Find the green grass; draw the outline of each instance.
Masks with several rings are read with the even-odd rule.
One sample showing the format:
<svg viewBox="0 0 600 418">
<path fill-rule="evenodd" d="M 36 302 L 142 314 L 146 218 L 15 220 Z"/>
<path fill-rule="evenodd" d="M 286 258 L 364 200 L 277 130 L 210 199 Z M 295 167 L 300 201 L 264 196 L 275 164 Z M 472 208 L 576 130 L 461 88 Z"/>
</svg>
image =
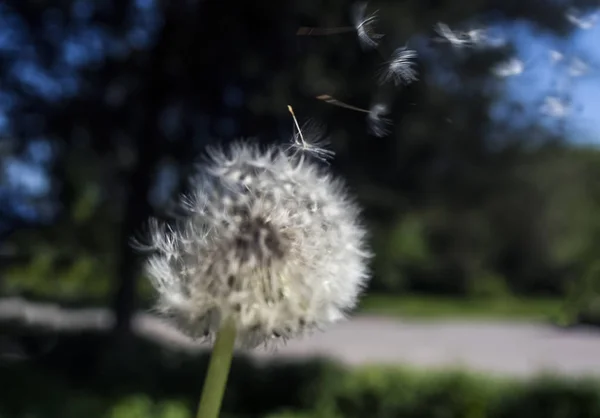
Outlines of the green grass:
<svg viewBox="0 0 600 418">
<path fill-rule="evenodd" d="M 562 301 L 558 298 L 508 298 L 500 300 L 490 300 L 462 299 L 450 297 L 416 296 L 412 295 L 402 296 L 376 295 L 366 295 L 359 306 L 359 312 L 379 315 L 425 319 L 459 318 L 480 319 L 506 319 L 529 320 L 545 320 L 554 319 L 561 316 Z"/>
</svg>

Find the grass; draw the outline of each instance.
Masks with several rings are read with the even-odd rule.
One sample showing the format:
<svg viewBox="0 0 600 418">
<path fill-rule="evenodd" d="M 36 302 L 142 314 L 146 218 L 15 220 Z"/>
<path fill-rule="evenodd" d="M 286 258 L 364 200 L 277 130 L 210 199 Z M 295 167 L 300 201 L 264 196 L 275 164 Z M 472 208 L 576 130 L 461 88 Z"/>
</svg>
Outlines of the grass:
<svg viewBox="0 0 600 418">
<path fill-rule="evenodd" d="M 495 300 L 475 299 L 461 299 L 454 297 L 417 296 L 413 295 L 401 296 L 378 295 L 366 295 L 359 306 L 359 312 L 364 313 L 397 317 L 428 319 L 456 318 L 479 319 L 543 320 L 550 320 L 561 316 L 562 301 L 558 298 L 519 298 L 515 297 Z"/>
</svg>

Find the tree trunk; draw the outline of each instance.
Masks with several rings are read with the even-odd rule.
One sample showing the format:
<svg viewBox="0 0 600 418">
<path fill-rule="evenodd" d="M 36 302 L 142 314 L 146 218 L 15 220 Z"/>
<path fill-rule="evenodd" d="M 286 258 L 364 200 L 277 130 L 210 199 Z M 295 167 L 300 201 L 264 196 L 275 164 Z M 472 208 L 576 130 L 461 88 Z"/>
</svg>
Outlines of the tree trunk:
<svg viewBox="0 0 600 418">
<path fill-rule="evenodd" d="M 127 199 L 121 233 L 119 239 L 119 250 L 120 258 L 117 270 L 117 286 L 113 307 L 116 319 L 115 328 L 116 333 L 120 335 L 129 335 L 131 328 L 131 320 L 136 308 L 136 290 L 137 278 L 140 272 L 140 259 L 130 245 L 130 240 L 144 225 L 152 213 L 151 206 L 148 199 L 154 173 L 162 155 L 161 148 L 163 144 L 161 132 L 157 123 L 168 93 L 169 83 L 166 75 L 163 70 L 168 59 L 167 55 L 176 22 L 172 10 L 164 10 L 165 24 L 152 54 L 148 76 L 143 86 L 145 90 L 142 102 L 147 108 L 145 122 L 136 139 L 137 161 L 130 174 Z"/>
</svg>

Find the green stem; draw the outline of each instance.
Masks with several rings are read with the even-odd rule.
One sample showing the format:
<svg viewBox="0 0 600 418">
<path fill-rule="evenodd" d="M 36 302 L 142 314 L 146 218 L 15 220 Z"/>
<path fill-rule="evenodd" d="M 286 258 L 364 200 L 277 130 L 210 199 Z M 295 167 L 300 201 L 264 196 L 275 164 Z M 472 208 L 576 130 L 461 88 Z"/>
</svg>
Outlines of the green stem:
<svg viewBox="0 0 600 418">
<path fill-rule="evenodd" d="M 197 418 L 217 418 L 219 413 L 231 363 L 236 335 L 236 329 L 233 321 L 227 320 L 217 334 L 210 360 L 201 396 L 197 414 Z"/>
</svg>

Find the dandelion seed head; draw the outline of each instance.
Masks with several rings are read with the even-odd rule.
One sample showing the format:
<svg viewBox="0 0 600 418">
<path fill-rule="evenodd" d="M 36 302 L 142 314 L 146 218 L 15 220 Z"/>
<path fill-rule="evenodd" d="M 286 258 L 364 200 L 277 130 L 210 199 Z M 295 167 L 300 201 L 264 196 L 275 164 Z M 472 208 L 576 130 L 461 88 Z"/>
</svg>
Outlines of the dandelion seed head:
<svg viewBox="0 0 600 418">
<path fill-rule="evenodd" d="M 297 336 L 339 320 L 353 307 L 368 275 L 366 263 L 370 255 L 365 244 L 365 231 L 359 221 L 359 210 L 347 195 L 343 183 L 301 155 L 294 156 L 279 148 L 271 148 L 265 151 L 246 143 L 239 143 L 226 150 L 213 150 L 207 163 L 199 167 L 199 172 L 193 181 L 193 191 L 181 202 L 190 214 L 173 229 L 151 221 L 150 248 L 154 252 L 148 259 L 146 271 L 159 295 L 157 310 L 171 318 L 178 327 L 189 336 L 212 338 L 225 318 L 232 318 L 237 325 L 239 345 L 253 347 L 262 343 Z"/>
<path fill-rule="evenodd" d="M 434 27 L 435 32 L 440 36 L 434 38 L 434 41 L 439 42 L 446 42 L 453 46 L 458 48 L 472 46 L 477 40 L 480 41 L 484 38 L 484 32 L 475 30 L 468 32 L 456 32 L 450 29 L 448 25 L 439 21 Z"/>
<path fill-rule="evenodd" d="M 329 149 L 330 141 L 323 133 L 324 131 L 322 127 L 313 121 L 309 121 L 304 123 L 300 131 L 294 133 L 291 143 L 287 150 L 292 156 L 296 156 L 300 154 L 304 154 L 317 159 L 323 162 L 326 162 L 335 156 L 335 152 Z"/>
<path fill-rule="evenodd" d="M 481 28 L 477 28 L 479 29 L 472 29 L 466 32 L 467 37 L 471 40 L 472 43 L 477 44 L 485 42 L 488 38 L 487 34 L 485 29 Z"/>
<path fill-rule="evenodd" d="M 374 12 L 369 15 L 366 14 L 367 10 L 367 2 L 362 2 L 354 5 L 352 15 L 352 20 L 361 44 L 365 48 L 376 48 L 383 37 L 383 34 L 376 33 L 373 28 L 378 21 L 377 12 Z"/>
<path fill-rule="evenodd" d="M 507 60 L 499 63 L 492 68 L 493 74 L 497 76 L 502 78 L 514 76 L 521 74 L 525 68 L 525 64 L 520 59 L 516 58 L 511 58 Z"/>
<path fill-rule="evenodd" d="M 383 116 L 388 113 L 388 107 L 384 104 L 378 103 L 371 106 L 367 119 L 368 126 L 369 132 L 378 137 L 383 137 L 390 132 L 389 126 L 391 125 L 391 120 Z"/>
<path fill-rule="evenodd" d="M 471 48 L 499 47 L 506 44 L 506 40 L 504 38 L 496 36 L 491 36 L 489 28 L 474 28 L 464 31 L 452 30 L 446 23 L 439 22 L 434 26 L 434 30 L 438 36 L 433 38 L 434 42 L 450 44 L 454 49 Z"/>
<path fill-rule="evenodd" d="M 590 15 L 586 16 L 579 10 L 575 8 L 571 8 L 565 13 L 565 18 L 572 24 L 576 26 L 581 29 L 586 30 L 592 29 L 597 23 L 598 19 L 598 13 L 594 13 Z"/>
<path fill-rule="evenodd" d="M 549 54 L 552 62 L 555 63 L 562 61 L 564 59 L 564 55 L 560 52 L 555 50 L 550 50 Z"/>
<path fill-rule="evenodd" d="M 548 116 L 560 119 L 568 115 L 570 110 L 568 105 L 565 101 L 558 97 L 554 96 L 549 96 L 545 98 L 543 103 L 540 108 L 540 112 Z"/>
<path fill-rule="evenodd" d="M 378 73 L 378 79 L 381 84 L 391 81 L 393 81 L 396 86 L 404 84 L 408 84 L 418 79 L 414 60 L 417 55 L 416 51 L 402 47 L 396 49 L 393 53 L 391 58 Z"/>
<path fill-rule="evenodd" d="M 588 73 L 589 67 L 587 63 L 586 63 L 582 60 L 576 57 L 575 57 L 570 61 L 569 65 L 568 72 L 571 77 L 579 77 L 584 75 Z"/>
</svg>

